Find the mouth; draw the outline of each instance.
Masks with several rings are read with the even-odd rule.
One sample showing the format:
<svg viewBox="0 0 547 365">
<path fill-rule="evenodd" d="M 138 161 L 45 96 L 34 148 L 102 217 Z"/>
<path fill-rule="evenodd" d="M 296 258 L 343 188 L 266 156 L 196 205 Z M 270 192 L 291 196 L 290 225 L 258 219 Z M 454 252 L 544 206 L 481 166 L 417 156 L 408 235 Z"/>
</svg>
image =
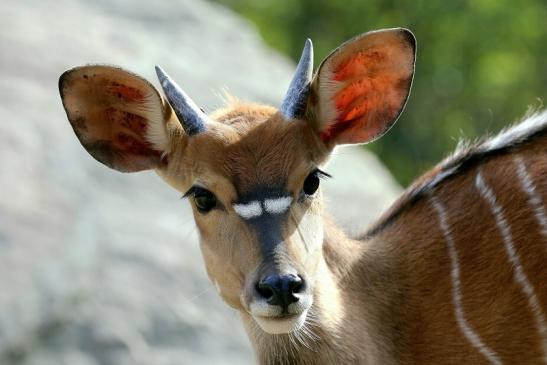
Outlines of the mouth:
<svg viewBox="0 0 547 365">
<path fill-rule="evenodd" d="M 302 312 L 298 314 L 288 314 L 273 316 L 265 316 L 253 315 L 254 319 L 261 328 L 266 332 L 270 334 L 285 334 L 299 330 L 304 324 L 308 313 L 308 308 Z"/>
</svg>

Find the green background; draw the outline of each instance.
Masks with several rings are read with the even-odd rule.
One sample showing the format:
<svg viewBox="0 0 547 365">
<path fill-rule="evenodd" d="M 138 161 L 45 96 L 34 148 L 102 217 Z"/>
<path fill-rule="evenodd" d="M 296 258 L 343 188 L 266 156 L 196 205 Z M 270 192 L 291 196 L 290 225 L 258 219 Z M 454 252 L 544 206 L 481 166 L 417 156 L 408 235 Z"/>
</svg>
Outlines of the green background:
<svg viewBox="0 0 547 365">
<path fill-rule="evenodd" d="M 314 43 L 316 65 L 339 44 L 357 34 L 378 28 L 405 27 L 413 31 L 418 41 L 417 65 L 413 89 L 405 111 L 394 128 L 383 138 L 365 147 L 379 155 L 401 184 L 406 185 L 452 150 L 461 138 L 472 139 L 489 132 L 493 133 L 524 115 L 529 107 L 542 108 L 547 90 L 547 1 L 510 1 L 506 0 L 438 1 L 414 0 L 410 1 L 302 0 L 270 0 L 256 1 L 234 0 L 217 0 L 242 14 L 256 25 L 267 43 L 297 61 L 306 38 L 311 37 Z"/>
</svg>

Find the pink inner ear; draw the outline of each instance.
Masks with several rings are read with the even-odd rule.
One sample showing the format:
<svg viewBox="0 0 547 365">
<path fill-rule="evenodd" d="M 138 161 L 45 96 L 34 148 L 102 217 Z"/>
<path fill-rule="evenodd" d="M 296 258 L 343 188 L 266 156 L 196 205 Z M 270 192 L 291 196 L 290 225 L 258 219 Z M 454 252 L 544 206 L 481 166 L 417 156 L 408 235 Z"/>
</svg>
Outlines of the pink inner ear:
<svg viewBox="0 0 547 365">
<path fill-rule="evenodd" d="M 335 138 L 338 143 L 356 143 L 369 141 L 379 136 L 389 128 L 400 112 L 408 93 L 409 84 L 412 77 L 412 68 L 395 57 L 392 51 L 383 47 L 376 47 L 371 49 L 352 53 L 333 68 L 331 79 L 337 82 L 339 89 L 330 97 L 337 114 L 335 120 L 331 121 L 321 134 L 321 138 L 325 143 Z"/>
<path fill-rule="evenodd" d="M 129 154 L 144 155 L 153 155 L 157 157 L 161 156 L 161 152 L 154 149 L 151 143 L 146 140 L 145 137 L 148 126 L 146 119 L 138 115 L 110 107 L 104 110 L 104 120 L 109 122 L 111 132 L 114 136 L 111 142 L 112 148 L 121 152 Z M 129 97 L 139 97 L 132 91 L 139 91 L 128 87 L 124 87 L 124 91 L 129 91 Z"/>
<path fill-rule="evenodd" d="M 328 144 L 367 143 L 382 135 L 393 125 L 403 108 L 410 89 L 414 68 L 415 43 L 413 35 L 407 30 L 398 28 L 371 32 L 356 37 L 345 43 L 331 54 L 321 65 L 312 85 L 317 96 L 312 107 L 321 139 Z"/>
<path fill-rule="evenodd" d="M 147 121 L 144 117 L 121 110 L 116 109 L 112 107 L 104 109 L 104 119 L 110 122 L 113 127 L 121 126 L 135 132 L 140 136 L 143 136 L 146 131 L 147 127 Z"/>
<path fill-rule="evenodd" d="M 385 126 L 383 122 L 392 120 L 396 118 L 407 94 L 399 91 L 405 89 L 392 86 L 408 83 L 408 76 L 397 73 L 389 74 L 381 73 L 376 76 L 358 79 L 339 91 L 334 97 L 334 101 L 338 114 L 336 121 L 329 126 L 321 135 L 321 139 L 326 142 L 351 128 L 355 128 L 360 138 L 371 139 L 385 130 L 389 125 Z"/>
<path fill-rule="evenodd" d="M 136 155 L 148 156 L 152 155 L 160 159 L 162 152 L 152 149 L 149 143 L 137 139 L 132 136 L 127 134 L 121 131 L 118 135 L 117 141 L 115 142 L 115 146 L 117 150 L 122 151 L 129 154 Z"/>
<path fill-rule="evenodd" d="M 337 93 L 335 97 L 335 104 L 338 111 L 340 112 L 337 118 L 338 122 L 346 122 L 363 116 L 368 113 L 383 109 L 391 116 L 390 110 L 396 117 L 401 96 L 391 91 L 390 85 L 398 84 L 397 75 L 380 74 L 380 75 L 359 80 L 352 83 Z"/>
<path fill-rule="evenodd" d="M 118 97 L 118 98 L 122 99 L 127 102 L 141 102 L 145 100 L 145 97 L 141 91 L 135 88 L 125 85 L 123 85 L 117 82 L 112 82 L 107 85 L 107 90 Z"/>
<path fill-rule="evenodd" d="M 65 72 L 61 77 L 59 82 L 61 95 L 68 118 L 81 143 L 94 158 L 108 166 L 120 171 L 131 172 L 156 168 L 165 163 L 164 152 L 164 141 L 161 136 L 153 140 L 150 128 L 158 126 L 157 134 L 161 134 L 164 121 L 164 110 L 162 99 L 153 86 L 141 77 L 124 70 L 108 66 L 83 66 Z"/>
<path fill-rule="evenodd" d="M 343 81 L 365 74 L 369 74 L 373 71 L 371 69 L 374 64 L 381 64 L 386 59 L 385 54 L 376 50 L 371 50 L 366 52 L 361 51 L 355 54 L 347 60 L 339 65 L 334 72 L 334 76 L 333 79 L 337 81 Z"/>
</svg>

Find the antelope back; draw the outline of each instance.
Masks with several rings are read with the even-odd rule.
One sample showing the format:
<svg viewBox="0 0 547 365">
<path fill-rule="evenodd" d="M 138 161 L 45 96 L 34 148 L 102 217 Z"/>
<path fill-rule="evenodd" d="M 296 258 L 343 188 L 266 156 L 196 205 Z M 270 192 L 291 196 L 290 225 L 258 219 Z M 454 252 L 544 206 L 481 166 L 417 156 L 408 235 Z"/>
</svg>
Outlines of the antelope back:
<svg viewBox="0 0 547 365">
<path fill-rule="evenodd" d="M 474 145 L 464 146 L 415 183 L 368 234 L 369 240 L 385 248 L 391 261 L 400 263 L 396 270 L 403 288 L 407 288 L 404 297 L 405 309 L 398 319 L 404 328 L 401 340 L 409 351 L 399 353 L 414 363 L 442 364 L 451 363 L 532 364 L 547 363 L 547 234 L 547 111 L 530 116 L 520 123 L 493 138 Z"/>
</svg>

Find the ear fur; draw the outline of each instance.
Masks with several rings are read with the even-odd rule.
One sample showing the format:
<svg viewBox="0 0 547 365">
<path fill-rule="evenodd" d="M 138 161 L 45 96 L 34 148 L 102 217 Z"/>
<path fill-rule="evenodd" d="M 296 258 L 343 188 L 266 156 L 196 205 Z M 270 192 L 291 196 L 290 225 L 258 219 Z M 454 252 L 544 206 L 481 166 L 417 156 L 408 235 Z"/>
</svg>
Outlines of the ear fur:
<svg viewBox="0 0 547 365">
<path fill-rule="evenodd" d="M 165 123 L 171 112 L 170 107 L 163 100 L 152 84 L 135 74 L 117 67 L 98 65 L 91 65 L 71 69 L 62 74 L 59 80 L 59 88 L 64 108 L 73 130 L 84 147 L 96 160 L 114 169 L 124 172 L 132 172 L 160 167 L 169 142 Z"/>
<path fill-rule="evenodd" d="M 312 93 L 308 109 L 308 113 L 323 141 L 328 145 L 371 142 L 386 133 L 395 122 L 403 109 L 409 94 L 414 72 L 415 54 L 415 38 L 409 30 L 398 28 L 375 31 L 360 35 L 344 43 L 330 54 L 321 64 L 312 82 Z"/>
</svg>

